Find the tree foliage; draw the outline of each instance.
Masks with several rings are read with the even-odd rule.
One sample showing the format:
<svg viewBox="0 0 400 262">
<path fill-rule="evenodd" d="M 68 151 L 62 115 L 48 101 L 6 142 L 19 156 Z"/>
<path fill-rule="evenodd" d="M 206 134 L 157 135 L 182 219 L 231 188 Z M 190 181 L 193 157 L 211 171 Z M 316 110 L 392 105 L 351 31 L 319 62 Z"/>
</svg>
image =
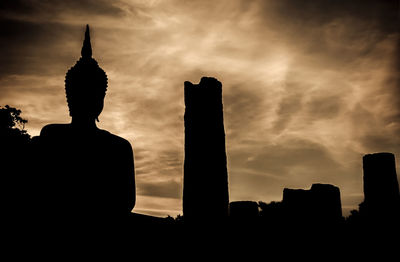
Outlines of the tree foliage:
<svg viewBox="0 0 400 262">
<path fill-rule="evenodd" d="M 21 110 L 15 108 L 8 105 L 4 107 L 0 107 L 0 133 L 1 139 L 9 139 L 16 140 L 14 139 L 22 140 L 25 142 L 29 140 L 30 136 L 25 129 L 25 125 L 28 121 L 20 116 L 21 114 Z"/>
</svg>

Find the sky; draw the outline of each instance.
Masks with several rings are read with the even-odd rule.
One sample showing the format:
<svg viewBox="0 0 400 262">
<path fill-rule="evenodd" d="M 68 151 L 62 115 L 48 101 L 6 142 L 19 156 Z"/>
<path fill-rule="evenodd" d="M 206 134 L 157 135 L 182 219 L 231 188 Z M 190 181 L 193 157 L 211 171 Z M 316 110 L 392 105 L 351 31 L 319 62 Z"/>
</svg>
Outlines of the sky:
<svg viewBox="0 0 400 262">
<path fill-rule="evenodd" d="M 130 141 L 134 151 L 137 200 L 134 212 L 159 216 L 182 214 L 182 192 L 184 149 L 184 116 L 183 81 L 199 82 L 202 76 L 214 77 L 222 82 L 230 201 L 247 200 L 268 202 L 281 200 L 284 187 L 309 189 L 313 183 L 328 183 L 340 187 L 343 213 L 345 217 L 363 201 L 362 156 L 369 153 L 390 152 L 395 154 L 398 175 L 400 152 L 400 88 L 399 73 L 400 67 L 399 0 L 305 0 L 301 1 L 279 0 L 119 0 L 115 1 L 75 0 L 66 1 L 48 0 L 1 0 L 0 5 L 0 106 L 9 105 L 22 110 L 22 117 L 29 121 L 25 128 L 33 136 L 38 135 L 43 126 L 50 123 L 69 123 L 70 119 L 65 96 L 64 81 L 66 72 L 79 59 L 86 24 L 90 25 L 93 56 L 107 74 L 109 80 L 104 109 L 98 126 Z"/>
</svg>

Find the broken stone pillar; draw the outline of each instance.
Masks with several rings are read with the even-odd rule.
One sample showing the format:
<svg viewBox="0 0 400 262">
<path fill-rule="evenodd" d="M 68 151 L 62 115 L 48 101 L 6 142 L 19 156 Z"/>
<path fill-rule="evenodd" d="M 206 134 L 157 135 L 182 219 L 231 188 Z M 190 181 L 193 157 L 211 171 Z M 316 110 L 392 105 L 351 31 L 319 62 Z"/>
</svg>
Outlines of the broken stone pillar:
<svg viewBox="0 0 400 262">
<path fill-rule="evenodd" d="M 364 190 L 364 201 L 360 206 L 360 211 L 364 215 L 371 218 L 388 219 L 399 217 L 400 203 L 399 185 L 398 183 L 395 162 L 395 156 L 391 153 L 376 153 L 372 154 L 368 154 L 363 157 L 363 168 L 364 176 L 363 174 Z"/>
<path fill-rule="evenodd" d="M 185 110 L 184 120 L 185 128 L 185 151 L 184 170 L 183 193 L 183 213 L 185 222 L 196 221 L 204 221 L 204 222 L 225 220 L 228 215 L 229 196 L 228 191 L 228 180 L 227 165 L 225 143 L 225 135 L 223 119 L 222 85 L 217 79 L 213 78 L 203 77 L 199 84 L 193 84 L 187 81 L 184 84 Z"/>
</svg>

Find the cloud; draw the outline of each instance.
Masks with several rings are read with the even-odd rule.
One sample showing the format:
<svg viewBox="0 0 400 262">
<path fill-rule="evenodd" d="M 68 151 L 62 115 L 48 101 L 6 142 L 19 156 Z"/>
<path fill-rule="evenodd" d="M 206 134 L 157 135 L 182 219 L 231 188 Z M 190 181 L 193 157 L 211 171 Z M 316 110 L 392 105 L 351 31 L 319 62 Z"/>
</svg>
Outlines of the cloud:
<svg viewBox="0 0 400 262">
<path fill-rule="evenodd" d="M 178 182 L 173 180 L 166 180 L 168 181 L 154 182 L 153 181 L 147 182 L 142 182 L 139 189 L 137 193 L 140 195 L 145 196 L 153 196 L 167 198 L 174 198 L 179 199 L 182 197 L 181 188 L 181 183 Z"/>
<path fill-rule="evenodd" d="M 29 122 L 27 127 L 30 134 L 37 134 L 44 124 L 70 121 L 64 93 L 64 79 L 66 71 L 79 59 L 85 24 L 90 23 L 94 57 L 109 76 L 109 85 L 99 127 L 130 140 L 134 150 L 139 209 L 154 213 L 158 210 L 180 210 L 179 196 L 182 185 L 182 166 L 184 158 L 183 99 L 183 81 L 198 82 L 202 76 L 214 76 L 222 82 L 231 200 L 249 199 L 267 201 L 280 199 L 283 187 L 296 187 L 307 188 L 314 182 L 334 183 L 341 188 L 343 205 L 356 207 L 354 198 L 348 196 L 362 194 L 361 156 L 374 151 L 390 151 L 400 156 L 400 142 L 397 135 L 400 130 L 398 23 L 396 1 L 332 1 L 328 0 L 310 1 L 249 1 L 243 0 L 199 1 L 90 1 L 1 1 L 0 8 L 0 105 L 7 104 L 20 108 Z"/>
<path fill-rule="evenodd" d="M 258 201 L 267 199 L 270 201 L 281 201 L 283 188 L 308 188 L 315 183 L 326 183 L 336 185 L 341 189 L 342 201 L 346 206 L 356 208 L 354 201 L 346 196 L 356 194 L 362 195 L 362 179 L 361 154 L 354 154 L 350 164 L 338 162 L 330 150 L 322 145 L 305 140 L 288 138 L 290 139 L 281 139 L 280 144 L 267 144 L 249 147 L 242 150 L 234 151 L 229 153 L 230 173 L 230 187 L 231 201 L 238 200 L 251 200 Z M 351 208 L 349 208 L 345 211 L 348 213 Z M 359 201 L 363 197 L 357 197 Z"/>
<path fill-rule="evenodd" d="M 264 118 L 264 116 L 271 107 L 264 103 L 263 99 L 252 90 L 247 88 L 248 84 L 239 82 L 234 85 L 223 85 L 224 91 L 223 99 L 225 120 L 225 128 L 227 135 L 227 139 L 237 142 L 252 139 L 252 133 L 259 130 L 259 120 Z"/>
<path fill-rule="evenodd" d="M 292 119 L 296 117 L 301 111 L 303 106 L 303 100 L 304 94 L 298 90 L 302 90 L 301 87 L 299 89 L 299 83 L 289 83 L 285 85 L 284 93 L 285 93 L 281 99 L 278 103 L 278 107 L 276 111 L 275 122 L 274 120 L 273 128 L 274 132 L 280 133 L 281 131 L 285 129 Z"/>
<path fill-rule="evenodd" d="M 341 96 L 337 95 L 317 94 L 309 100 L 306 104 L 307 115 L 308 115 L 315 120 L 322 119 L 330 119 L 335 117 L 339 115 L 344 104 Z"/>
</svg>

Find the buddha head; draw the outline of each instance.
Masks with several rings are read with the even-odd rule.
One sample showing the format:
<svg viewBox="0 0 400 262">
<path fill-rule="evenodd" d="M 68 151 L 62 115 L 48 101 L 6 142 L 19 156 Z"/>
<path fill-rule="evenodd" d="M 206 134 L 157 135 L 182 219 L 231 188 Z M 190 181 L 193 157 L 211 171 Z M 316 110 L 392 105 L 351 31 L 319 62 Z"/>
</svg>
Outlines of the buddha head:
<svg viewBox="0 0 400 262">
<path fill-rule="evenodd" d="M 91 120 L 97 119 L 103 109 L 105 96 L 107 88 L 107 78 L 106 74 L 98 65 L 97 61 L 92 58 L 92 50 L 90 40 L 89 26 L 87 24 L 83 46 L 81 52 L 81 57 L 74 66 L 70 68 L 66 74 L 65 83 L 66 96 L 69 109 L 69 113 L 72 118 L 77 118 Z"/>
</svg>

